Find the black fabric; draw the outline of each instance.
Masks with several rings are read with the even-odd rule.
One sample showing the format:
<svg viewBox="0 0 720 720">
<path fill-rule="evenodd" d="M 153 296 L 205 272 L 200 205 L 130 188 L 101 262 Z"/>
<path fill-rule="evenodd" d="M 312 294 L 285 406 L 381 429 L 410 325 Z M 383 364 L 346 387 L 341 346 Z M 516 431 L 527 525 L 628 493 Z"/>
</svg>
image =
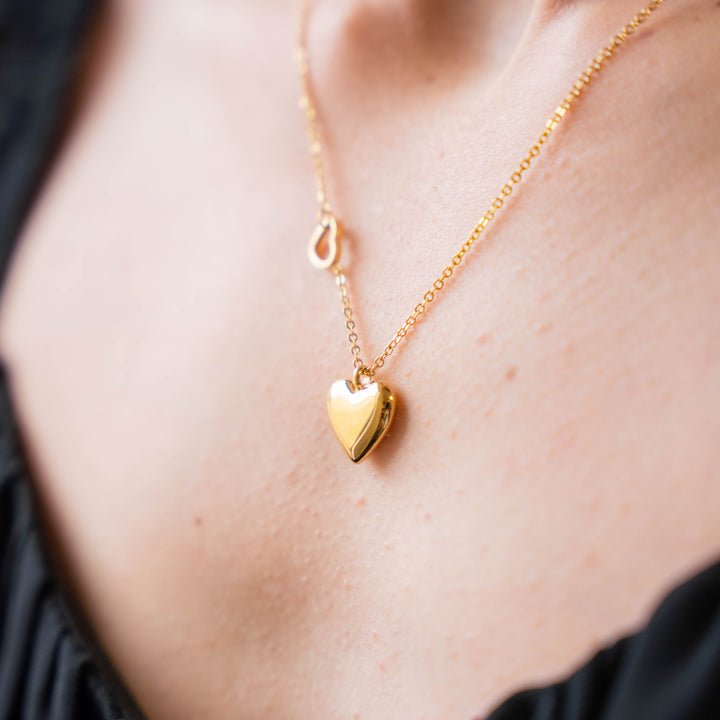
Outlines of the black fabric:
<svg viewBox="0 0 720 720">
<path fill-rule="evenodd" d="M 492 720 L 720 720 L 720 562 L 685 583 L 668 595 L 643 631 L 601 652 L 566 681 L 546 688 L 527 691 L 512 698 L 490 716 Z"/>
<path fill-rule="evenodd" d="M 0 720 L 139 720 L 139 711 L 65 595 L 49 563 L 31 491 L 30 473 L 25 463 L 4 369 L 0 366 Z M 494 712 L 488 720 L 720 720 L 720 563 L 672 592 L 641 634 L 622 640 L 593 658 L 563 683 L 515 695 Z M 95 0 L 0 0 L 0 284 L 22 223 L 52 157 L 66 118 L 72 79 L 77 69 L 79 48 L 99 3 Z"/>
<path fill-rule="evenodd" d="M 7 385 L 5 369 L 0 364 L 0 720 L 132 720 L 141 716 L 100 653 L 85 638 L 50 568 L 39 527 Z M 71 107 L 73 86 L 83 42 L 102 5 L 99 0 L 0 0 L 0 284 L 4 281 L 11 254 L 24 219 L 60 141 Z"/>
<path fill-rule="evenodd" d="M 97 0 L 0 0 L 0 268 L 2 280 L 11 248 L 59 138 L 67 112 L 71 82 L 78 62 L 78 49 L 91 21 L 102 4 Z"/>
<path fill-rule="evenodd" d="M 4 371 L 0 377 L 0 718 L 24 720 L 128 720 L 139 715 L 126 699 L 127 711 L 122 709 L 115 690 L 117 681 L 101 673 L 98 664 L 73 621 L 72 615 L 49 568 L 37 523 L 23 460 L 18 450 L 14 419 L 8 396 Z"/>
</svg>

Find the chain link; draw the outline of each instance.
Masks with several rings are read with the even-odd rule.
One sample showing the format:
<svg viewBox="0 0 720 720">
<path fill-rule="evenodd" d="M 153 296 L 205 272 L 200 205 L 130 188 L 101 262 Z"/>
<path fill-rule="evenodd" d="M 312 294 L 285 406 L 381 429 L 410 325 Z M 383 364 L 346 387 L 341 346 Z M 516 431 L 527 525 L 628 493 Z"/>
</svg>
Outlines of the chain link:
<svg viewBox="0 0 720 720">
<path fill-rule="evenodd" d="M 519 164 L 468 237 L 414 309 L 371 365 L 365 365 L 361 357 L 361 350 L 348 292 L 347 278 L 338 260 L 331 268 L 340 292 L 346 327 L 353 357 L 353 366 L 362 374 L 371 376 L 381 368 L 431 304 L 444 289 L 458 267 L 499 211 L 539 154 L 570 108 L 621 45 L 663 4 L 664 0 L 653 0 L 643 9 L 608 42 L 580 75 L 566 96 L 546 123 L 536 142 Z M 329 204 L 323 164 L 321 138 L 310 78 L 308 54 L 306 43 L 308 19 L 313 0 L 302 0 L 298 32 L 297 57 L 301 81 L 300 107 L 305 111 L 311 155 L 313 160 L 319 208 L 318 216 L 332 212 Z"/>
<path fill-rule="evenodd" d="M 317 119 L 316 105 L 310 80 L 309 65 L 309 57 L 306 42 L 310 11 L 313 0 L 301 0 L 297 35 L 296 59 L 300 76 L 301 88 L 300 107 L 305 113 L 310 153 L 312 157 L 316 188 L 316 196 L 318 204 L 318 220 L 324 213 L 333 214 L 328 198 L 322 154 L 321 136 Z"/>
<path fill-rule="evenodd" d="M 350 304 L 347 286 L 347 279 L 339 262 L 333 265 L 331 269 L 335 275 L 341 298 L 345 320 L 345 325 L 348 332 L 348 338 L 351 344 L 351 351 L 354 358 L 353 365 L 358 371 L 366 368 L 361 358 L 361 350 L 358 343 L 359 339 L 356 330 L 356 324 L 353 318 L 353 312 Z"/>
</svg>

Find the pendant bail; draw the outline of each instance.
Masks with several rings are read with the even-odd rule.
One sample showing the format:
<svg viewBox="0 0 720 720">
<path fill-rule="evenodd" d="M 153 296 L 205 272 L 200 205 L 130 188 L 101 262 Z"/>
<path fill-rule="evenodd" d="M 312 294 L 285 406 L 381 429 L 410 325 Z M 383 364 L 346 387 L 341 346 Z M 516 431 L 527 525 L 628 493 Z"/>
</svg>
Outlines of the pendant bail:
<svg viewBox="0 0 720 720">
<path fill-rule="evenodd" d="M 366 387 L 369 383 L 374 373 L 371 369 L 365 366 L 362 366 L 358 368 L 357 367 L 353 375 L 352 381 L 356 388 L 361 388 Z M 364 377 L 367 379 L 367 383 L 363 385 L 362 379 L 360 379 Z"/>
</svg>

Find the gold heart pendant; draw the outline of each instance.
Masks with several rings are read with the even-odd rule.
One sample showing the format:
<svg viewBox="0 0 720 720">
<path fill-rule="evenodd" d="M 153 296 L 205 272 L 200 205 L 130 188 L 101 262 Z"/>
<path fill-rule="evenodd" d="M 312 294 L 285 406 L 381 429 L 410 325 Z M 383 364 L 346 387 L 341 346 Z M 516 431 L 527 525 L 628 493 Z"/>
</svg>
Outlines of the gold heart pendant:
<svg viewBox="0 0 720 720">
<path fill-rule="evenodd" d="M 353 380 L 338 380 L 331 386 L 327 401 L 329 417 L 334 430 L 340 442 L 353 462 L 358 463 L 366 457 L 385 435 L 393 418 L 395 410 L 395 399 L 389 387 L 379 381 L 363 386 L 360 381 L 360 376 L 357 371 Z"/>
</svg>

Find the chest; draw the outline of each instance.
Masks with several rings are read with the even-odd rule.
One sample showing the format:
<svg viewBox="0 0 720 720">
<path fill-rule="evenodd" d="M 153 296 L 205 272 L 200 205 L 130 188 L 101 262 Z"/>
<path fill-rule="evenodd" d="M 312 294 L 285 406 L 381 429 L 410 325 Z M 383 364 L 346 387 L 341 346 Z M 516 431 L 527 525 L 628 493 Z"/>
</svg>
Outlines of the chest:
<svg viewBox="0 0 720 720">
<path fill-rule="evenodd" d="M 642 138 L 630 132 L 603 153 L 586 149 L 605 119 L 597 108 L 537 169 L 381 373 L 399 399 L 394 426 L 375 455 L 357 467 L 348 461 L 328 425 L 324 399 L 332 381 L 351 374 L 351 359 L 336 285 L 306 264 L 305 245 L 313 224 L 312 186 L 300 122 L 285 120 L 296 108 L 272 98 L 255 113 L 179 113 L 168 98 L 131 117 L 113 111 L 140 105 L 119 94 L 94 119 L 59 171 L 25 238 L 5 306 L 4 354 L 12 361 L 15 397 L 36 466 L 36 481 L 65 564 L 82 604 L 134 691 L 161 715 L 223 716 L 241 706 L 249 718 L 312 708 L 361 707 L 378 719 L 435 707 L 468 716 L 478 710 L 477 697 L 493 698 L 516 682 L 561 670 L 600 639 L 607 639 L 641 617 L 664 582 L 717 549 L 718 467 L 713 445 L 720 423 L 720 329 L 717 318 L 720 259 L 711 233 L 718 209 L 706 201 L 687 217 L 682 200 L 657 178 L 659 158 L 616 169 Z M 428 154 L 407 153 L 415 138 L 437 138 L 430 115 L 371 162 L 362 163 L 362 148 L 385 131 L 370 127 L 365 138 L 345 132 L 350 161 L 335 190 L 346 219 L 345 262 L 365 360 L 380 352 L 482 215 L 504 166 L 466 138 L 454 144 L 427 139 Z M 677 156 L 675 182 L 690 189 L 704 178 Z M 197 83 L 175 97 L 181 107 L 217 107 L 217 102 L 188 103 L 188 91 L 206 99 L 207 86 Z M 211 710 L 188 706 L 210 686 L 219 690 Z M 451 684 L 426 683 L 423 669 L 437 664 Z M 650 186 L 663 213 L 639 201 Z"/>
</svg>

